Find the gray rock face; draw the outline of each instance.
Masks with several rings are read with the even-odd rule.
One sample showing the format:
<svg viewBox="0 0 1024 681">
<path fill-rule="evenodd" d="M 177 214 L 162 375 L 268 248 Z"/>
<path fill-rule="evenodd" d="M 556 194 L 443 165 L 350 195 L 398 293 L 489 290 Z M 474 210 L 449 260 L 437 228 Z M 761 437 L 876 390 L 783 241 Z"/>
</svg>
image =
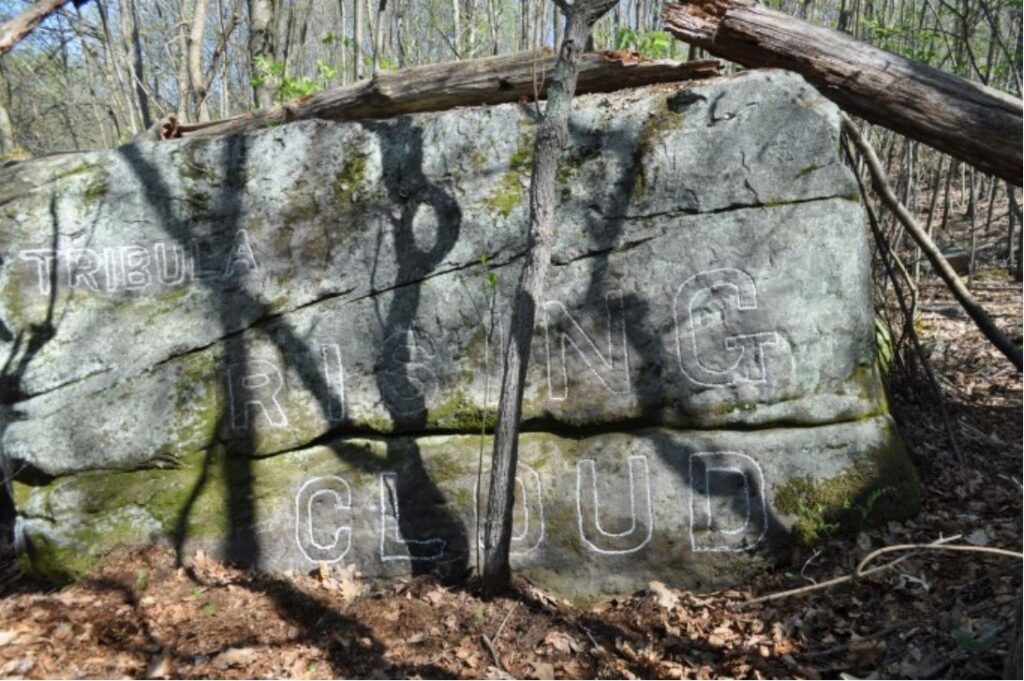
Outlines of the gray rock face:
<svg viewBox="0 0 1024 681">
<path fill-rule="evenodd" d="M 304 122 L 225 139 L 139 144 L 108 152 L 43 159 L 0 172 L 0 338 L 7 359 L 0 387 L 3 452 L 15 471 L 20 541 L 35 570 L 73 576 L 113 542 L 173 541 L 273 569 L 308 569 L 318 561 L 354 561 L 370 576 L 438 568 L 457 576 L 475 561 L 475 486 L 482 428 L 493 424 L 509 310 L 523 250 L 535 114 L 531 107 L 507 105 L 345 124 Z M 798 532 L 825 527 L 881 488 L 879 519 L 914 512 L 917 484 L 892 431 L 875 365 L 868 251 L 854 183 L 837 158 L 837 111 L 795 75 L 763 71 L 681 87 L 578 98 L 571 122 L 572 141 L 559 176 L 559 233 L 528 376 L 517 561 L 537 579 L 570 593 L 629 589 L 652 578 L 709 585 L 733 581 Z"/>
</svg>

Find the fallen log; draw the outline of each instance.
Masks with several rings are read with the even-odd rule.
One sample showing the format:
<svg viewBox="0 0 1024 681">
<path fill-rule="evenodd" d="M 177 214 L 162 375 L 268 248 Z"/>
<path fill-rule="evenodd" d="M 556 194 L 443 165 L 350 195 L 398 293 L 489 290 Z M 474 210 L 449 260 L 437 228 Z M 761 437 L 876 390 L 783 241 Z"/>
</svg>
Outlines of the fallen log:
<svg viewBox="0 0 1024 681">
<path fill-rule="evenodd" d="M 666 29 L 677 38 L 747 67 L 778 67 L 797 72 L 845 110 L 931 146 L 1018 186 L 1022 184 L 1022 125 L 1024 109 L 1020 99 L 868 45 L 843 33 L 818 26 L 746 0 L 689 0 L 681 4 L 669 4 L 662 11 Z"/>
<path fill-rule="evenodd" d="M 554 55 L 540 52 L 522 52 L 510 55 L 436 64 L 377 74 L 374 78 L 283 104 L 208 123 L 180 124 L 174 115 L 168 116 L 136 138 L 155 139 L 220 135 L 252 130 L 280 123 L 306 119 L 345 120 L 389 117 L 400 114 L 443 110 L 456 107 L 513 102 L 543 96 L 550 81 L 556 59 Z M 577 91 L 581 94 L 611 91 L 653 84 L 709 78 L 719 74 L 720 61 L 708 60 L 685 63 L 646 60 L 628 52 L 602 52 L 583 55 Z"/>
</svg>

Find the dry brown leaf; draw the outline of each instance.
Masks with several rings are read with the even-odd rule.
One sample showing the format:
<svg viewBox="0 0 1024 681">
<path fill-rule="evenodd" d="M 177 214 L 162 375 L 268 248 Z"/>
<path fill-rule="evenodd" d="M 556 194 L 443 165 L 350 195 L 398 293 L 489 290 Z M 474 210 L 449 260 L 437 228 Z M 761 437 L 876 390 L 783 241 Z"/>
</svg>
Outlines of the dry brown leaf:
<svg viewBox="0 0 1024 681">
<path fill-rule="evenodd" d="M 540 661 L 532 662 L 530 677 L 538 679 L 555 679 L 555 670 L 552 663 Z"/>
<path fill-rule="evenodd" d="M 653 581 L 648 584 L 650 589 L 657 597 L 657 602 L 662 608 L 669 609 L 676 607 L 679 603 L 679 597 L 673 591 L 669 589 L 660 581 Z"/>
<path fill-rule="evenodd" d="M 222 669 L 226 669 L 230 667 L 242 667 L 253 663 L 257 658 L 257 654 L 256 650 L 250 647 L 243 647 L 241 648 L 232 648 L 225 651 L 214 657 L 211 663 L 216 667 Z"/>
<path fill-rule="evenodd" d="M 166 679 L 173 676 L 172 667 L 172 662 L 170 657 L 166 655 L 160 655 L 151 659 L 145 672 L 145 679 Z"/>
</svg>

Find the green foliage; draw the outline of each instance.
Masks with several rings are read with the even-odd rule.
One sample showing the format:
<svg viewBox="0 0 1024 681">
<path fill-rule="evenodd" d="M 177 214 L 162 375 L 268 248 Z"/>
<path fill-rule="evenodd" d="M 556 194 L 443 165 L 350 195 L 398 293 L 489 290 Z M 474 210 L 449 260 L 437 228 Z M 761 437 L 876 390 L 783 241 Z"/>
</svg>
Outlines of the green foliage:
<svg viewBox="0 0 1024 681">
<path fill-rule="evenodd" d="M 485 270 L 485 289 L 488 293 L 490 297 L 497 288 L 498 282 L 497 275 L 489 269 L 488 265 L 489 257 L 485 254 L 480 257 L 480 262 Z"/>
<path fill-rule="evenodd" d="M 140 568 L 136 574 L 135 586 L 137 591 L 145 591 L 149 584 L 150 572 L 145 568 Z"/>
<path fill-rule="evenodd" d="M 803 538 L 818 540 L 824 537 L 830 536 L 841 529 L 841 524 L 837 522 L 832 522 L 827 519 L 830 509 L 827 504 L 819 502 L 811 502 L 800 498 L 797 502 L 797 514 L 802 520 L 804 524 L 800 529 Z"/>
<path fill-rule="evenodd" d="M 950 633 L 960 647 L 967 651 L 981 653 L 989 651 L 993 646 L 995 642 L 994 638 L 990 636 L 986 637 L 973 634 L 969 631 L 962 629 L 957 629 Z"/>
<path fill-rule="evenodd" d="M 616 32 L 614 39 L 615 50 L 630 50 L 638 53 L 642 56 L 654 59 L 668 58 L 673 56 L 675 41 L 666 31 L 639 31 L 625 27 L 620 27 Z"/>
<path fill-rule="evenodd" d="M 338 75 L 337 69 L 333 68 L 321 59 L 316 60 L 316 77 L 303 76 L 299 77 L 287 75 L 284 64 L 271 61 L 262 56 L 256 58 L 253 63 L 254 74 L 252 78 L 252 85 L 257 87 L 264 86 L 271 90 L 274 103 L 280 103 L 302 97 L 306 97 L 323 91 L 327 86 L 330 80 Z"/>
<path fill-rule="evenodd" d="M 871 518 L 880 499 L 885 496 L 896 492 L 896 488 L 892 486 L 884 486 L 873 490 L 869 493 L 863 502 L 857 505 L 857 509 L 859 513 L 862 523 L 868 523 Z"/>
</svg>

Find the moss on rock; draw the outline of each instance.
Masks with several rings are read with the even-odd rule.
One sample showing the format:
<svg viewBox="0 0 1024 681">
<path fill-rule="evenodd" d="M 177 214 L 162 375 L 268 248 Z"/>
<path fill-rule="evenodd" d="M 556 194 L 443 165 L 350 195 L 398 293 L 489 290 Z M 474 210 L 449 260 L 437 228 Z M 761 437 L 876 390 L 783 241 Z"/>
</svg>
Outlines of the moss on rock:
<svg viewBox="0 0 1024 681">
<path fill-rule="evenodd" d="M 492 408 L 479 408 L 471 399 L 461 392 L 455 392 L 442 404 L 428 411 L 428 427 L 465 433 L 471 433 L 481 429 L 492 430 L 497 423 L 497 411 Z"/>
<path fill-rule="evenodd" d="M 526 182 L 531 169 L 533 159 L 535 134 L 531 128 L 521 132 L 518 139 L 517 149 L 510 157 L 508 167 L 499 182 L 495 192 L 487 199 L 487 204 L 506 218 L 523 199 Z"/>
<path fill-rule="evenodd" d="M 342 212 L 351 212 L 358 200 L 358 194 L 365 180 L 369 157 L 366 152 L 353 154 L 345 159 L 342 169 L 336 176 L 332 184 L 332 188 L 337 208 Z"/>
<path fill-rule="evenodd" d="M 907 519 L 917 514 L 920 504 L 920 489 L 916 472 L 900 440 L 890 430 L 886 442 L 864 455 L 858 464 L 836 476 L 823 480 L 807 475 L 792 478 L 774 489 L 774 506 L 779 512 L 795 517 L 793 535 L 800 544 L 809 545 L 831 534 L 851 534 L 886 521 Z"/>
</svg>

